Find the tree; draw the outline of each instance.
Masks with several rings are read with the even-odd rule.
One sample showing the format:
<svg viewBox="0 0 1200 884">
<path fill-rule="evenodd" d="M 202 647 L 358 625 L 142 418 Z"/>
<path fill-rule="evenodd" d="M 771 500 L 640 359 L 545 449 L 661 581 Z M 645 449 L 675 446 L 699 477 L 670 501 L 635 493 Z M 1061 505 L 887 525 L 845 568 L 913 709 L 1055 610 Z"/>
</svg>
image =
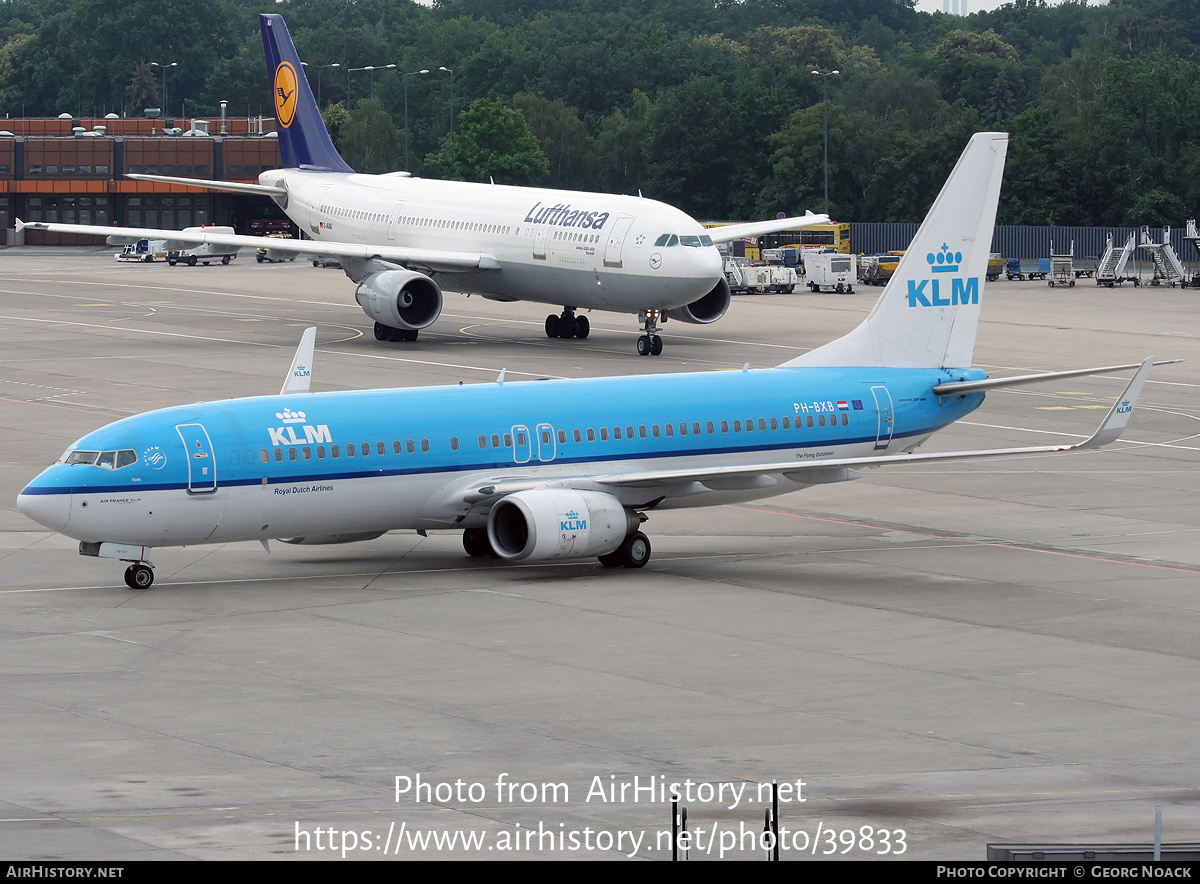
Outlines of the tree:
<svg viewBox="0 0 1200 884">
<path fill-rule="evenodd" d="M 403 134 L 396 126 L 377 98 L 360 99 L 341 125 L 338 149 L 344 160 L 356 171 L 373 174 L 378 174 L 393 171 L 403 167 L 404 147 Z"/>
<path fill-rule="evenodd" d="M 427 164 L 440 169 L 451 179 L 480 182 L 498 179 L 500 183 L 516 185 L 535 185 L 541 183 L 549 173 L 549 161 L 519 110 L 506 107 L 498 101 L 480 98 L 456 122 L 456 133 L 440 150 L 426 157 Z"/>
</svg>

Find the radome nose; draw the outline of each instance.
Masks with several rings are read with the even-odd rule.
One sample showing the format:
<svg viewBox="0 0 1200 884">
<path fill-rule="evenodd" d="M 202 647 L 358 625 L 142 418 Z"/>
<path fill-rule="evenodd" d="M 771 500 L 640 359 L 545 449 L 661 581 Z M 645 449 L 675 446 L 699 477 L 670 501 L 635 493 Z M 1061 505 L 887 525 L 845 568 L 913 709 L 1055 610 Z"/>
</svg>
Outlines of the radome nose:
<svg viewBox="0 0 1200 884">
<path fill-rule="evenodd" d="M 38 487 L 35 483 L 31 483 L 18 495 L 17 504 L 18 510 L 31 519 L 54 531 L 62 531 L 68 522 L 71 510 L 71 493 L 45 493 L 48 489 Z"/>
</svg>

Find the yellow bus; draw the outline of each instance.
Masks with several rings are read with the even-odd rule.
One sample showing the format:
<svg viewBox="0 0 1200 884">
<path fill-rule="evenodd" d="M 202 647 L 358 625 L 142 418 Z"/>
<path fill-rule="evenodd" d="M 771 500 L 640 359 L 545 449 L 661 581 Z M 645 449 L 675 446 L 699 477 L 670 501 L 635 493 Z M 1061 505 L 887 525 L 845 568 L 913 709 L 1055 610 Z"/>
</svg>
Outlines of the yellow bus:
<svg viewBox="0 0 1200 884">
<path fill-rule="evenodd" d="M 806 250 L 832 250 L 841 253 L 850 253 L 850 225 L 846 223 L 829 223 L 763 235 L 743 242 L 733 243 L 735 257 L 744 257 L 755 261 L 760 260 L 761 250 L 794 247 Z M 705 222 L 705 228 L 718 227 L 730 222 Z"/>
</svg>

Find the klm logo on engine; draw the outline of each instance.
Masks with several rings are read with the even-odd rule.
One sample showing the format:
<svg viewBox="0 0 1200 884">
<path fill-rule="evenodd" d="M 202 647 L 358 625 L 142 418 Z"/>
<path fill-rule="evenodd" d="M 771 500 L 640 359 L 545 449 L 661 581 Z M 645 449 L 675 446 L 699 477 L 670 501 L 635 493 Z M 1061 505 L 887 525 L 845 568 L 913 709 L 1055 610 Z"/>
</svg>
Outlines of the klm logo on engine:
<svg viewBox="0 0 1200 884">
<path fill-rule="evenodd" d="M 577 512 L 572 511 L 565 514 L 565 518 L 560 523 L 560 531 L 583 531 L 587 529 L 587 523 L 586 519 L 580 519 Z"/>
<path fill-rule="evenodd" d="M 331 434 L 327 425 L 311 425 L 307 424 L 305 412 L 295 411 L 285 408 L 282 412 L 276 413 L 276 417 L 283 422 L 284 426 L 268 428 L 272 446 L 278 446 L 332 443 Z M 297 425 L 302 425 L 303 437 L 297 434 Z"/>
<path fill-rule="evenodd" d="M 933 307 L 979 305 L 979 277 L 965 278 L 958 276 L 949 277 L 949 292 L 945 292 L 941 283 L 947 279 L 937 277 L 923 280 L 908 280 L 908 299 L 910 307 Z M 941 253 L 927 253 L 926 259 L 930 266 L 930 272 L 934 274 L 958 274 L 963 258 L 962 252 L 951 252 L 947 244 L 943 244 Z"/>
</svg>

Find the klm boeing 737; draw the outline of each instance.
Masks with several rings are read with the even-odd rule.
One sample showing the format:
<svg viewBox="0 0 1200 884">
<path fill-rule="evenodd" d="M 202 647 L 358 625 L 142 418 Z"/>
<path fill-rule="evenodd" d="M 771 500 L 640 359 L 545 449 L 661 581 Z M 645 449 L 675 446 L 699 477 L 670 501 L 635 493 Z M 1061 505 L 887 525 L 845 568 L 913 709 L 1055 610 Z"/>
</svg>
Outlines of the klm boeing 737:
<svg viewBox="0 0 1200 884">
<path fill-rule="evenodd" d="M 722 318 L 732 298 L 716 243 L 829 221 L 826 215 L 813 215 L 725 226 L 709 231 L 682 211 L 656 201 L 637 197 L 422 179 L 403 174 L 356 175 L 334 149 L 281 15 L 259 16 L 273 94 L 283 168 L 260 173 L 258 184 L 130 174 L 129 178 L 264 195 L 274 200 L 310 239 L 292 241 L 232 234 L 227 228 L 194 228 L 178 231 L 16 221 L 19 228 L 109 236 L 110 244 L 134 243 L 143 238 L 167 240 L 167 249 L 204 245 L 251 248 L 337 259 L 357 287 L 356 301 L 374 322 L 378 340 L 411 341 L 440 316 L 444 299 L 439 279 L 453 275 L 453 288 L 497 301 L 530 301 L 563 306 L 561 314 L 546 316 L 545 331 L 550 338 L 588 338 L 590 323 L 579 309 L 637 313 L 644 329 L 636 344 L 640 355 L 658 355 L 663 347 L 658 326 L 669 318 L 704 325 Z"/>
<path fill-rule="evenodd" d="M 317 544 L 366 540 L 393 530 L 461 530 L 467 553 L 526 563 L 597 556 L 607 566 L 642 567 L 650 557 L 650 542 L 640 528 L 648 512 L 751 500 L 860 477 L 860 467 L 1095 448 L 1119 438 L 1153 362 L 992 380 L 971 365 L 1007 143 L 1006 134 L 983 133 L 973 136 L 872 313 L 849 334 L 773 369 L 515 383 L 423 388 L 320 393 L 309 392 L 316 329 L 306 331 L 280 395 L 179 406 L 121 420 L 82 437 L 20 493 L 18 508 L 41 525 L 80 540 L 80 554 L 128 561 L 127 585 L 142 589 L 152 584 L 151 548 L 251 540 Z M 936 431 L 977 409 L 989 388 L 1137 367 L 1134 377 L 1092 437 L 1076 445 L 913 454 Z"/>
</svg>

